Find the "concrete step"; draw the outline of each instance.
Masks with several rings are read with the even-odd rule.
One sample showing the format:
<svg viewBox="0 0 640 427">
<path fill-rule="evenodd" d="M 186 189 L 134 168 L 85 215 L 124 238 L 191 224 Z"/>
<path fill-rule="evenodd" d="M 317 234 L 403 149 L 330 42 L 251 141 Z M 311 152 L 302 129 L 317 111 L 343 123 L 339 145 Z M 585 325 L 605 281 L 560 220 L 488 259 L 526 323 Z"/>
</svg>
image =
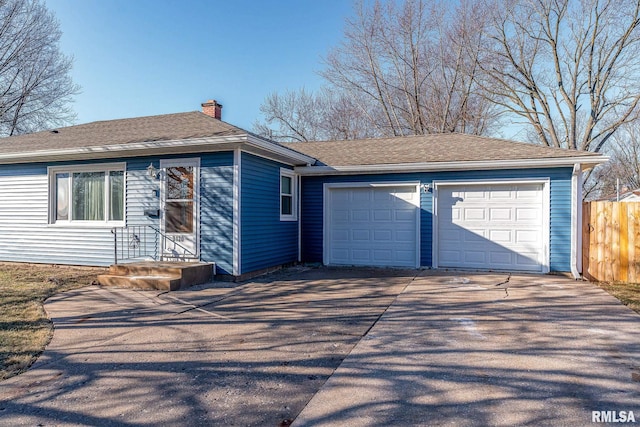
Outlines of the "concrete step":
<svg viewBox="0 0 640 427">
<path fill-rule="evenodd" d="M 215 270 L 215 264 L 211 263 L 191 262 L 164 262 L 145 261 L 141 262 L 114 265 L 110 266 L 108 274 L 98 276 L 98 282 L 104 286 L 118 286 L 143 289 L 174 290 L 187 288 L 191 286 L 211 281 Z"/>
<path fill-rule="evenodd" d="M 98 276 L 98 282 L 103 286 L 112 286 L 148 290 L 177 290 L 181 288 L 181 280 L 180 276 L 163 276 L 141 275 L 137 276 L 127 275 L 116 275 L 107 274 Z"/>
</svg>

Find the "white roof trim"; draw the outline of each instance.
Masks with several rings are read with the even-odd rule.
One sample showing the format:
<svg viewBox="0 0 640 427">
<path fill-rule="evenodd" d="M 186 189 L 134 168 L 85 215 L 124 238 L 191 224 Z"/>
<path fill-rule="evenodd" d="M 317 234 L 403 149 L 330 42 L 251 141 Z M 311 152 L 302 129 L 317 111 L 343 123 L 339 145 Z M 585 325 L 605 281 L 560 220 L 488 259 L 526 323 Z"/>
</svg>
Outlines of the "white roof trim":
<svg viewBox="0 0 640 427">
<path fill-rule="evenodd" d="M 232 135 L 162 141 L 154 141 L 86 147 L 54 149 L 46 149 L 0 154 L 0 164 L 46 162 L 72 160 L 84 160 L 114 157 L 162 154 L 171 154 L 201 152 L 210 152 L 236 148 L 242 143 L 261 152 L 272 153 L 290 160 L 295 164 L 312 164 L 315 159 L 274 143 L 260 139 L 248 134 L 239 135 Z"/>
<path fill-rule="evenodd" d="M 335 175 L 359 173 L 368 174 L 390 172 L 414 172 L 437 171 L 472 170 L 511 169 L 572 166 L 579 163 L 583 169 L 589 169 L 610 159 L 606 156 L 572 157 L 537 159 L 500 160 L 482 161 L 431 162 L 395 164 L 358 165 L 340 166 L 314 166 L 296 167 L 295 171 L 302 175 Z"/>
</svg>

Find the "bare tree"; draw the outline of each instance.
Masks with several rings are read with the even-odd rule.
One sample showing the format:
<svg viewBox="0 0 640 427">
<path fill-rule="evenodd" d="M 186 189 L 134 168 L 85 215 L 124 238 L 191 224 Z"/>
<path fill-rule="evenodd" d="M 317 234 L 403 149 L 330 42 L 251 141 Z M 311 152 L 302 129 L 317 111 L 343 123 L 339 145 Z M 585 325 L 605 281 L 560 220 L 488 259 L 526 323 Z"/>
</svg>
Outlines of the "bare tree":
<svg viewBox="0 0 640 427">
<path fill-rule="evenodd" d="M 364 94 L 369 104 L 362 108 L 371 112 L 371 125 L 384 135 L 422 134 L 448 132 L 461 132 L 477 134 L 487 133 L 498 118 L 492 103 L 478 93 L 478 78 L 484 20 L 482 8 L 470 1 L 460 1 L 455 8 L 448 7 L 448 3 L 434 0 L 408 0 L 398 6 L 393 2 L 375 2 L 370 6 L 362 2 L 357 4 L 355 18 L 348 20 L 343 42 L 326 57 L 326 68 L 321 74 L 334 86 L 346 92 Z"/>
<path fill-rule="evenodd" d="M 516 0 L 491 2 L 492 20 L 488 33 L 490 41 L 485 54 L 486 61 L 479 64 L 488 77 L 483 86 L 491 98 L 507 111 L 523 119 L 535 132 L 535 141 L 547 146 L 600 152 L 619 127 L 635 119 L 640 98 L 640 63 L 638 59 L 640 44 L 640 0 Z"/>
<path fill-rule="evenodd" d="M 494 104 L 478 92 L 479 64 L 484 50 L 479 47 L 485 43 L 483 36 L 485 10 L 472 0 L 463 0 L 450 9 L 447 2 L 435 0 L 407 0 L 401 3 L 376 1 L 355 3 L 355 17 L 346 21 L 344 40 L 326 56 L 325 69 L 320 72 L 329 85 L 318 96 L 323 97 L 330 92 L 330 102 L 315 107 L 327 120 L 314 121 L 315 116 L 295 112 L 291 109 L 308 103 L 301 102 L 308 94 L 300 91 L 294 104 L 291 91 L 282 96 L 273 93 L 265 102 L 263 112 L 268 123 L 259 131 L 266 132 L 270 124 L 281 123 L 279 129 L 298 130 L 287 137 L 296 140 L 313 140 L 319 135 L 347 139 L 365 136 L 385 136 L 450 132 L 481 134 L 489 133 L 497 122 L 498 112 Z M 320 125 L 325 126 L 320 133 L 308 131 Z M 341 114 L 329 111 L 341 108 Z"/>
<path fill-rule="evenodd" d="M 256 133 L 279 142 L 301 142 L 321 140 L 356 139 L 376 136 L 356 98 L 346 96 L 342 93 L 325 88 L 313 93 L 302 88 L 296 91 L 286 91 L 282 94 L 273 93 L 268 96 L 260 107 L 264 120 L 255 122 L 253 127 Z"/>
<path fill-rule="evenodd" d="M 595 199 L 605 197 L 611 198 L 615 195 L 619 183 L 621 191 L 640 189 L 640 121 L 636 121 L 621 126 L 611 138 L 605 151 L 610 157 L 610 161 L 596 168 L 585 186 L 587 199 Z"/>
<path fill-rule="evenodd" d="M 58 46 L 61 33 L 58 23 L 53 15 L 40 0 L 0 0 L 0 135 L 8 136 L 66 124 L 75 117 L 68 104 L 79 90 L 78 86 L 74 85 L 69 74 L 73 61 L 61 53 Z"/>
</svg>

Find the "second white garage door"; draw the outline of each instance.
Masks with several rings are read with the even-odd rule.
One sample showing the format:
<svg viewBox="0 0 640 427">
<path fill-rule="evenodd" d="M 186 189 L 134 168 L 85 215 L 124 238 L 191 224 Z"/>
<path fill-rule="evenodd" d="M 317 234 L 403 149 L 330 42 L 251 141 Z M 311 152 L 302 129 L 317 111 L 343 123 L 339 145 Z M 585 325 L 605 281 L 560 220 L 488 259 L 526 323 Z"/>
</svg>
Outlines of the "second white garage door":
<svg viewBox="0 0 640 427">
<path fill-rule="evenodd" d="M 417 185 L 372 185 L 356 187 L 327 187 L 325 195 L 325 249 L 324 258 L 325 264 L 335 265 L 384 266 L 415 267 L 419 266 L 418 253 L 419 194 Z"/>
<path fill-rule="evenodd" d="M 546 250 L 548 239 L 548 217 L 544 215 L 547 211 L 548 197 L 545 191 L 545 183 L 521 183 L 517 184 L 500 184 L 438 185 L 437 196 L 437 232 L 436 245 L 438 267 L 446 267 L 546 272 L 547 259 Z"/>
</svg>

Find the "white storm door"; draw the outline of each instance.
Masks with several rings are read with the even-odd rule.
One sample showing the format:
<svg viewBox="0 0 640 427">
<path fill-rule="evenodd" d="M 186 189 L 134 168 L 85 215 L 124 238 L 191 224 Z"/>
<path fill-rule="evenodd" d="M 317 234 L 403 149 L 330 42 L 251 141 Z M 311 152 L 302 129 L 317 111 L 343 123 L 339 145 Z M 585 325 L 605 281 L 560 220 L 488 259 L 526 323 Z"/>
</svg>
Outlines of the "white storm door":
<svg viewBox="0 0 640 427">
<path fill-rule="evenodd" d="M 544 189 L 549 185 L 541 182 L 524 183 L 460 184 L 437 184 L 437 267 L 508 270 L 520 271 L 543 272 L 548 271 L 548 192 Z"/>
<path fill-rule="evenodd" d="M 200 158 L 192 159 L 183 159 L 161 160 L 160 164 L 162 181 L 162 218 L 161 222 L 162 240 L 162 259 L 199 259 L 199 225 L 198 216 L 199 208 L 198 204 L 199 198 L 199 176 Z"/>
<path fill-rule="evenodd" d="M 419 193 L 417 184 L 380 184 L 372 183 L 358 186 L 335 185 L 328 185 L 325 189 L 325 243 L 324 264 L 331 265 L 384 266 L 415 268 L 419 266 Z"/>
</svg>

